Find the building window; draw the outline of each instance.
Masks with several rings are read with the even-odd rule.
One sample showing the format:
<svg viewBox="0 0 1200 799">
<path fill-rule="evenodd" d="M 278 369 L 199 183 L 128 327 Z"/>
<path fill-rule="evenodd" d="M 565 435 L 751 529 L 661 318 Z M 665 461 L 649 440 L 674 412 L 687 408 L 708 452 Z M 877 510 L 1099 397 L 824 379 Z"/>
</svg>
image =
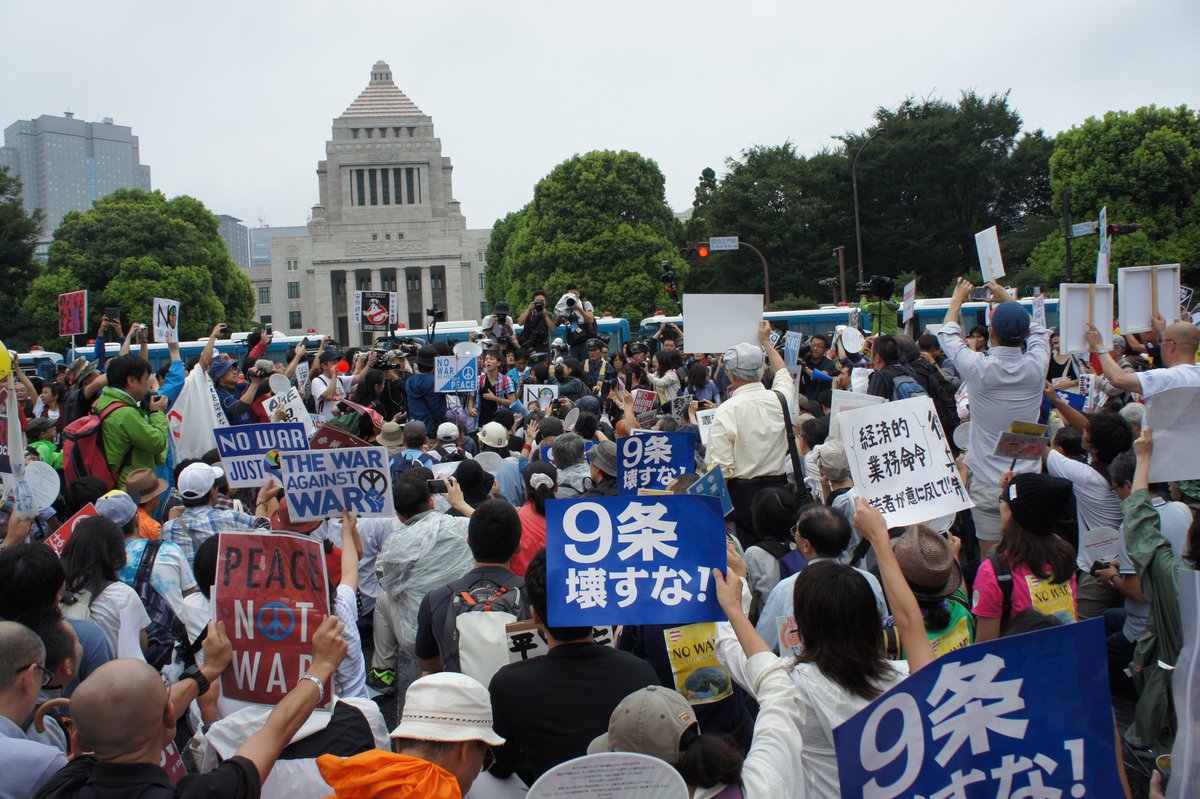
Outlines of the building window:
<svg viewBox="0 0 1200 799">
<path fill-rule="evenodd" d="M 380 180 L 382 199 L 382 204 L 387 205 L 391 204 L 389 189 L 389 179 L 388 170 L 385 168 L 380 170 Z"/>
<path fill-rule="evenodd" d="M 367 140 L 372 138 L 373 129 L 369 128 L 365 128 L 367 129 L 364 129 L 366 136 Z"/>
<path fill-rule="evenodd" d="M 290 300 L 300 299 L 300 282 L 287 282 L 287 298 Z"/>
<path fill-rule="evenodd" d="M 415 132 L 416 128 L 414 127 L 408 127 L 407 129 L 409 137 L 411 138 L 415 136 Z"/>
<path fill-rule="evenodd" d="M 408 292 L 420 292 L 421 288 L 421 282 L 420 277 L 410 276 L 407 278 L 406 287 Z"/>
<path fill-rule="evenodd" d="M 484 262 L 484 252 L 482 251 L 477 251 L 477 261 L 481 263 Z"/>
<path fill-rule="evenodd" d="M 401 134 L 401 128 L 397 127 L 393 127 L 393 134 L 394 138 L 399 138 Z"/>
<path fill-rule="evenodd" d="M 395 292 L 396 290 L 397 280 L 394 274 L 389 277 L 385 276 L 381 276 L 381 289 L 385 291 Z"/>
<path fill-rule="evenodd" d="M 355 169 L 355 176 L 357 192 L 356 196 L 357 202 L 352 203 L 360 206 L 365 205 L 365 170 L 361 169 Z"/>
<path fill-rule="evenodd" d="M 481 301 L 480 304 L 480 319 L 485 318 L 488 314 L 486 303 Z"/>
<path fill-rule="evenodd" d="M 405 238 L 405 234 L 402 232 L 398 232 L 396 235 L 397 240 L 402 240 Z"/>
<path fill-rule="evenodd" d="M 286 267 L 287 271 L 298 271 L 298 260 L 292 259 L 288 259 L 286 262 Z"/>
<path fill-rule="evenodd" d="M 378 204 L 377 184 L 377 170 L 371 168 L 368 172 L 368 178 L 370 198 L 370 205 L 374 206 Z"/>
<path fill-rule="evenodd" d="M 445 288 L 444 281 L 444 277 L 440 275 L 431 275 L 431 289 L 435 291 L 442 290 Z"/>
<path fill-rule="evenodd" d="M 399 205 L 403 204 L 402 183 L 402 169 L 398 168 L 392 168 L 392 178 L 394 189 L 393 195 L 395 199 L 395 204 Z"/>
<path fill-rule="evenodd" d="M 352 128 L 351 131 L 352 139 L 357 139 L 359 134 L 359 129 L 355 128 Z"/>
<path fill-rule="evenodd" d="M 386 138 L 386 128 L 381 128 L 379 129 L 380 137 L 382 138 Z"/>
<path fill-rule="evenodd" d="M 272 323 L 272 315 L 260 315 L 260 325 L 266 325 Z"/>
<path fill-rule="evenodd" d="M 376 234 L 371 234 L 371 237 L 372 241 L 377 241 L 378 239 L 378 235 Z"/>
<path fill-rule="evenodd" d="M 300 329 L 302 325 L 301 311 L 289 311 L 289 329 Z"/>
<path fill-rule="evenodd" d="M 371 291 L 371 278 L 368 276 L 364 278 L 360 278 L 357 282 L 357 291 Z"/>
<path fill-rule="evenodd" d="M 270 286 L 260 286 L 257 290 L 259 304 L 268 304 L 271 302 L 270 295 Z"/>
<path fill-rule="evenodd" d="M 478 277 L 479 288 L 482 292 L 485 287 L 485 276 L 482 272 Z"/>
<path fill-rule="evenodd" d="M 415 185 L 417 169 L 411 167 L 405 169 L 406 176 L 406 203 L 411 205 L 419 202 L 415 189 Z"/>
</svg>

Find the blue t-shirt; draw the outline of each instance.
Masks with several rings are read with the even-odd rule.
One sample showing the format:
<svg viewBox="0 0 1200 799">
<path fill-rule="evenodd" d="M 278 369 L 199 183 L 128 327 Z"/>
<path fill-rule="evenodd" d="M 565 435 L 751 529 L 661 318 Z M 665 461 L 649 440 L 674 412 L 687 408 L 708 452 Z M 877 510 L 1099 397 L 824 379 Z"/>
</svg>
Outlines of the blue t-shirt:
<svg viewBox="0 0 1200 799">
<path fill-rule="evenodd" d="M 434 392 L 434 376 L 430 373 L 423 374 L 419 373 L 410 376 L 405 383 L 405 389 L 408 396 L 408 419 L 423 421 L 428 431 L 434 431 L 446 417 L 446 395 Z"/>
<path fill-rule="evenodd" d="M 215 389 L 221 405 L 230 424 L 235 425 L 252 423 L 253 419 L 248 405 L 245 412 L 237 414 L 231 412 L 231 407 L 238 403 L 247 386 L 246 384 L 240 384 L 236 390 L 231 390 L 218 385 Z"/>
</svg>

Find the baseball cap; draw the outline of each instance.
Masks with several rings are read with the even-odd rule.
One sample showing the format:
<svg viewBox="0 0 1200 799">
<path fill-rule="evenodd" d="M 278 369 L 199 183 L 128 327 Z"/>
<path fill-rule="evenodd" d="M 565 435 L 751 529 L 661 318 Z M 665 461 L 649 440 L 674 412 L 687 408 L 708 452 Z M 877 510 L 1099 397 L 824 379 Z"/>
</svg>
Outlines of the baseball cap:
<svg viewBox="0 0 1200 799">
<path fill-rule="evenodd" d="M 191 464 L 182 470 L 178 479 L 178 486 L 181 496 L 185 499 L 192 500 L 206 497 L 213 488 L 217 480 L 224 476 L 223 468 L 200 462 Z"/>
<path fill-rule="evenodd" d="M 1023 340 L 1027 336 L 1030 326 L 1030 315 L 1017 301 L 1007 301 L 998 305 L 992 315 L 991 325 L 1000 340 L 1010 342 Z"/>
<path fill-rule="evenodd" d="M 439 441 L 446 442 L 453 442 L 458 438 L 459 430 L 456 424 L 452 422 L 442 422 L 437 429 L 437 437 Z"/>
<path fill-rule="evenodd" d="M 588 754 L 607 752 L 632 752 L 650 755 L 673 765 L 679 764 L 683 756 L 680 745 L 684 733 L 698 722 L 689 703 L 676 691 L 660 686 L 649 686 L 630 694 L 617 705 L 610 718 L 608 732 L 594 739 L 588 747 Z"/>
<path fill-rule="evenodd" d="M 337 353 L 331 350 L 323 350 L 319 357 L 319 363 L 322 364 L 341 360 L 341 356 Z"/>
<path fill-rule="evenodd" d="M 120 527 L 124 527 L 137 514 L 137 505 L 133 498 L 126 492 L 118 490 L 108 492 L 95 502 L 95 507 L 98 513 L 116 524 Z"/>
<path fill-rule="evenodd" d="M 461 673 L 442 672 L 419 678 L 409 686 L 405 695 L 404 708 L 399 725 L 391 731 L 390 736 L 396 738 L 451 742 L 477 740 L 491 746 L 500 746 L 506 741 L 494 731 L 491 699 L 487 689 L 475 679 Z"/>
<path fill-rule="evenodd" d="M 758 344 L 740 343 L 729 349 L 724 354 L 724 360 L 728 369 L 744 372 L 758 371 L 761 375 L 763 368 L 763 350 Z"/>
<path fill-rule="evenodd" d="M 208 371 L 209 377 L 214 380 L 219 380 L 225 376 L 234 366 L 233 362 L 227 360 L 222 358 L 217 358 L 212 361 Z"/>
</svg>

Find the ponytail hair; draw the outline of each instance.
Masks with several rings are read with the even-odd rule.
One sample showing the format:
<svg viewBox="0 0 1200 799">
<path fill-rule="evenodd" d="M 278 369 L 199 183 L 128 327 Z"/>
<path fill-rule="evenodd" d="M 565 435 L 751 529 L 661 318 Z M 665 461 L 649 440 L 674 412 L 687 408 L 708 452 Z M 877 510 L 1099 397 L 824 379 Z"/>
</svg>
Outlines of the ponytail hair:
<svg viewBox="0 0 1200 799">
<path fill-rule="evenodd" d="M 524 475 L 526 493 L 538 514 L 545 517 L 546 502 L 554 497 L 557 484 L 558 471 L 554 465 L 546 461 L 535 461 L 528 466 Z"/>
<path fill-rule="evenodd" d="M 734 739 L 729 735 L 721 733 L 700 734 L 699 725 L 694 725 L 683 733 L 681 743 L 682 757 L 676 767 L 688 785 L 700 788 L 709 788 L 722 784 L 736 784 L 740 779 L 744 758 Z"/>
</svg>

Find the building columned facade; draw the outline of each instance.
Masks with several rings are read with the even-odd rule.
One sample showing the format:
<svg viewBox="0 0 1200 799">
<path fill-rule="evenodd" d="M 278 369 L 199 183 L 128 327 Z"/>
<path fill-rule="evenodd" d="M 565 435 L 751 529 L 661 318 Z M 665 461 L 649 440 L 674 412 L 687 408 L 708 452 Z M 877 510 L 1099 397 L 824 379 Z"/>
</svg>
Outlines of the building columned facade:
<svg viewBox="0 0 1200 799">
<path fill-rule="evenodd" d="M 426 310 L 436 306 L 447 320 L 479 319 L 482 315 L 484 255 L 491 229 L 470 230 L 452 191 L 452 165 L 435 136 L 432 121 L 394 84 L 389 66 L 381 61 L 372 66 L 369 84 L 340 117 L 333 121 L 331 140 L 326 143 L 326 159 L 318 162 L 319 202 L 313 207 L 306 235 L 271 237 L 269 269 L 255 265 L 253 250 L 248 273 L 255 287 L 259 321 L 271 321 L 278 332 L 330 334 L 344 344 L 367 344 L 375 334 L 362 334 L 352 316 L 354 291 L 396 291 L 399 326 L 420 330 L 426 323 Z"/>
</svg>

